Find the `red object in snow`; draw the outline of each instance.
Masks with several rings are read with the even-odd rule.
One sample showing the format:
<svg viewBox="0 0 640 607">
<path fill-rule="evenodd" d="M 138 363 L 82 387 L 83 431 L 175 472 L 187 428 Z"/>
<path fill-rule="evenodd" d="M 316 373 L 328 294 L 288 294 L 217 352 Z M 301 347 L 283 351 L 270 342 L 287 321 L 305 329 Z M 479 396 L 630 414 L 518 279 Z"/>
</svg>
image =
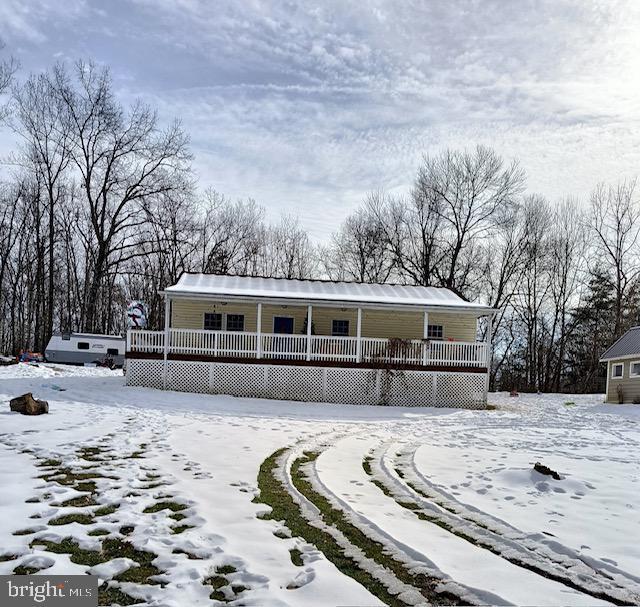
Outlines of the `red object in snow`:
<svg viewBox="0 0 640 607">
<path fill-rule="evenodd" d="M 42 353 L 34 352 L 27 350 L 28 351 L 21 350 L 17 360 L 20 362 L 44 362 L 44 357 Z"/>
</svg>

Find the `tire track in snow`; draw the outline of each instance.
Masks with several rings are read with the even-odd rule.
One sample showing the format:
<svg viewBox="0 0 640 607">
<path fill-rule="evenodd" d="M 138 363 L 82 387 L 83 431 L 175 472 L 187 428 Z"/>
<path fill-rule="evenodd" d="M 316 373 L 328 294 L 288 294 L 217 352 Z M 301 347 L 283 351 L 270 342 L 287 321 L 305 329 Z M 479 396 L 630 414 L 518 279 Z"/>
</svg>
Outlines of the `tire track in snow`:
<svg viewBox="0 0 640 607">
<path fill-rule="evenodd" d="M 537 596 L 536 604 L 594 605 L 611 604 L 517 566 L 486 550 L 476 546 L 435 525 L 427 525 L 371 484 L 362 467 L 362 457 L 371 448 L 378 444 L 376 437 L 350 436 L 324 450 L 315 462 L 315 486 L 320 492 L 339 506 L 364 533 L 384 536 L 389 547 L 436 569 L 441 577 L 453 580 L 475 594 L 475 604 L 526 604 L 530 596 Z"/>
<path fill-rule="evenodd" d="M 404 477 L 401 481 L 406 484 L 411 483 L 414 490 L 442 508 L 473 523 L 486 526 L 500 535 L 513 539 L 534 551 L 542 551 L 552 559 L 560 563 L 568 563 L 567 559 L 586 566 L 590 572 L 595 572 L 611 581 L 612 585 L 622 588 L 631 593 L 632 604 L 640 604 L 640 577 L 604 561 L 580 554 L 556 540 L 539 533 L 526 533 L 503 520 L 461 501 L 428 480 L 419 467 L 416 460 L 416 453 L 421 445 L 412 444 L 404 450 L 400 449 L 394 457 L 394 462 L 386 468 L 395 472 L 397 468 Z"/>
<path fill-rule="evenodd" d="M 302 492 L 291 471 L 305 454 L 321 453 L 345 435 L 330 434 L 311 441 L 302 442 L 279 458 L 278 478 L 299 507 L 305 519 L 314 526 L 330 534 L 348 557 L 353 558 L 359 567 L 373 576 L 392 594 L 399 596 L 406 605 L 444 604 L 478 605 L 489 604 L 508 604 L 490 592 L 478 592 L 452 580 L 423 559 L 417 561 L 415 555 L 394 543 L 392 538 L 370 525 L 359 525 L 352 519 L 350 510 L 343 509 L 342 505 L 320 482 L 316 473 L 314 458 L 299 468 L 303 475 L 303 480 L 310 484 L 312 494 L 316 492 L 330 501 L 333 511 L 327 520 L 309 490 Z M 368 555 L 372 552 L 362 549 L 364 543 L 349 540 L 349 525 L 366 537 L 368 542 L 376 544 L 388 558 L 384 558 L 382 563 Z M 345 513 L 345 525 L 336 524 L 336 512 Z"/>
<path fill-rule="evenodd" d="M 425 485 L 409 462 L 414 464 L 412 455 L 417 447 L 414 443 L 397 449 L 397 443 L 387 442 L 374 449 L 364 468 L 371 467 L 370 474 L 373 481 L 394 500 L 413 512 L 427 523 L 436 524 L 472 543 L 488 550 L 516 565 L 590 595 L 621 605 L 636 605 L 640 597 L 630 587 L 615 580 L 607 573 L 603 573 L 586 563 L 567 547 L 557 545 L 557 551 L 497 518 L 488 516 L 476 509 L 467 508 L 462 504 L 430 484 Z"/>
</svg>

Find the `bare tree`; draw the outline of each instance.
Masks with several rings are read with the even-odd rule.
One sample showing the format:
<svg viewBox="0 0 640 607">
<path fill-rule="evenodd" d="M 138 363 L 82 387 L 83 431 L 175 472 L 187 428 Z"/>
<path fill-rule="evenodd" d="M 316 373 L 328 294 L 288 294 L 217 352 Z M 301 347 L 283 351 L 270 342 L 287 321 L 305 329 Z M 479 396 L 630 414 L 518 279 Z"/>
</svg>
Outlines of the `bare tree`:
<svg viewBox="0 0 640 607">
<path fill-rule="evenodd" d="M 492 335 L 487 336 L 488 325 L 484 327 L 484 338 L 494 344 L 491 372 L 491 385 L 494 385 L 496 376 L 500 373 L 502 366 L 510 355 L 517 340 L 517 332 L 514 326 L 513 308 L 521 283 L 526 264 L 525 260 L 526 242 L 526 225 L 524 207 L 515 203 L 495 231 L 492 239 L 483 245 L 484 250 L 481 256 L 484 264 L 482 274 L 483 278 L 480 293 L 489 306 L 497 310 L 492 326 Z"/>
<path fill-rule="evenodd" d="M 87 229 L 83 235 L 91 255 L 85 296 L 83 328 L 92 331 L 105 331 L 104 320 L 98 313 L 100 304 L 108 301 L 110 290 L 109 273 L 140 254 L 140 232 L 147 227 L 146 209 L 156 197 L 190 188 L 187 139 L 177 121 L 164 130 L 160 129 L 156 112 L 138 101 L 127 111 L 114 99 L 109 72 L 90 63 L 78 62 L 75 72 L 75 83 L 71 80 L 65 68 L 59 65 L 54 68 L 52 80 L 58 100 L 67 114 L 66 119 L 71 126 L 70 151 L 74 167 L 77 172 L 85 201 Z"/>
<path fill-rule="evenodd" d="M 59 206 L 59 216 L 57 224 L 59 248 L 61 257 L 59 279 L 63 287 L 58 294 L 58 318 L 59 328 L 70 331 L 81 327 L 83 321 L 84 289 L 88 278 L 89 256 L 86 243 L 82 239 L 84 220 L 84 211 L 82 205 L 82 197 L 79 186 L 72 182 L 67 195 L 62 200 Z"/>
<path fill-rule="evenodd" d="M 301 228 L 298 218 L 290 215 L 283 215 L 278 224 L 267 228 L 263 256 L 264 261 L 263 273 L 269 276 L 293 279 L 300 279 L 311 278 L 315 276 L 317 267 L 315 250 L 305 230 Z"/>
<path fill-rule="evenodd" d="M 514 304 L 514 310 L 522 328 L 521 338 L 524 343 L 524 373 L 527 388 L 538 390 L 541 386 L 544 363 L 540 346 L 545 329 L 544 309 L 550 287 L 548 278 L 549 264 L 549 235 L 552 217 L 550 205 L 544 198 L 536 195 L 525 197 L 524 206 L 524 268 Z"/>
<path fill-rule="evenodd" d="M 130 260 L 121 270 L 121 280 L 127 300 L 145 300 L 149 310 L 149 316 L 153 326 L 160 328 L 164 325 L 164 300 L 160 293 L 164 288 L 175 283 L 183 271 L 191 269 L 197 251 L 199 230 L 198 218 L 194 213 L 194 200 L 190 192 L 160 196 L 153 207 L 149 209 L 147 219 L 149 226 L 147 231 L 151 236 L 150 240 L 146 234 L 140 240 L 138 246 L 144 253 Z"/>
<path fill-rule="evenodd" d="M 509 208 L 517 199 L 524 187 L 525 175 L 516 160 L 507 165 L 495 151 L 483 146 L 477 146 L 473 152 L 446 151 L 436 156 L 426 156 L 418 173 L 414 191 L 414 200 L 424 201 L 429 211 L 437 217 L 437 224 L 442 236 L 436 241 L 441 251 L 434 269 L 440 284 L 462 294 L 469 285 L 470 275 L 462 260 L 466 249 L 478 240 L 491 236 L 493 228 L 500 224 Z"/>
<path fill-rule="evenodd" d="M 18 68 L 18 64 L 16 60 L 12 58 L 11 58 L 0 61 L 0 99 L 4 93 L 9 90 L 12 80 Z M 4 119 L 8 112 L 7 107 L 0 104 L 0 121 Z M 0 52 L 6 46 L 0 39 Z"/>
<path fill-rule="evenodd" d="M 508 247 L 519 261 L 510 271 L 515 279 L 504 291 L 502 302 L 494 304 L 499 308 L 496 359 L 493 372 L 501 375 L 504 387 L 558 392 L 566 387 L 566 379 L 572 372 L 567 354 L 569 341 L 576 328 L 575 312 L 581 307 L 580 286 L 588 279 L 584 267 L 586 242 L 581 209 L 575 200 L 568 199 L 552 206 L 541 196 L 527 196 L 524 201 L 513 246 Z M 487 275 L 491 277 L 491 269 L 487 266 Z"/>
<path fill-rule="evenodd" d="M 44 315 L 41 332 L 37 335 L 36 347 L 43 348 L 49 340 L 53 330 L 54 306 L 54 295 L 56 275 L 55 260 L 56 234 L 56 216 L 59 203 L 67 187 L 65 180 L 67 168 L 71 160 L 69 145 L 70 141 L 70 127 L 64 109 L 47 73 L 35 76 L 31 76 L 23 85 L 13 87 L 14 117 L 11 124 L 15 132 L 21 136 L 24 141 L 20 156 L 14 157 L 14 161 L 22 166 L 25 170 L 36 176 L 41 184 L 43 199 L 43 215 L 46 219 L 47 244 L 46 249 L 46 267 L 44 259 L 39 262 L 44 265 L 40 277 L 46 281 L 46 294 L 43 301 Z"/>
<path fill-rule="evenodd" d="M 437 203 L 436 199 L 414 189 L 413 195 L 408 199 L 400 197 L 392 197 L 379 192 L 371 193 L 365 202 L 366 212 L 372 216 L 379 227 L 393 267 L 404 281 L 414 284 L 426 286 L 437 284 L 436 268 L 441 258 L 441 220 L 434 208 Z"/>
<path fill-rule="evenodd" d="M 525 173 L 515 161 L 508 165 L 491 149 L 479 145 L 473 152 L 447 150 L 436 156 L 425 156 L 409 199 L 389 197 L 379 193 L 370 196 L 366 205 L 381 227 L 395 269 L 401 278 L 412 284 L 444 286 L 463 296 L 477 290 L 481 276 L 483 240 L 488 239 L 508 217 L 509 210 L 518 200 L 524 185 Z"/>
<path fill-rule="evenodd" d="M 550 293 L 553 312 L 548 346 L 553 349 L 553 355 L 547 356 L 546 383 L 545 389 L 559 391 L 564 376 L 567 341 L 571 333 L 570 313 L 579 303 L 578 287 L 581 282 L 586 240 L 578 204 L 575 199 L 566 199 L 557 206 L 553 213 L 550 240 Z M 551 367 L 555 362 L 555 368 Z"/>
<path fill-rule="evenodd" d="M 630 287 L 640 275 L 640 267 L 638 253 L 638 240 L 640 236 L 640 207 L 635 193 L 636 179 L 622 182 L 615 186 L 599 184 L 591 194 L 589 224 L 594 240 L 594 252 L 598 263 L 603 263 L 608 270 L 615 295 L 615 337 L 619 337 L 624 330 L 624 313 L 625 301 Z"/>
<path fill-rule="evenodd" d="M 20 182 L 12 185 L 0 185 L 0 315 L 0 348 L 11 341 L 11 329 L 7 320 L 11 314 L 11 287 L 7 275 L 12 272 L 13 258 L 15 246 L 24 230 L 25 217 L 21 214 L 20 202 L 24 192 L 24 183 Z"/>
<path fill-rule="evenodd" d="M 382 283 L 387 282 L 393 271 L 393 261 L 385 237 L 385 228 L 379 221 L 377 214 L 371 211 L 371 198 L 377 195 L 373 194 L 368 196 L 369 204 L 359 209 L 344 221 L 338 233 L 334 234 L 330 246 L 322 257 L 327 274 L 337 279 L 371 283 Z"/>
<path fill-rule="evenodd" d="M 258 274 L 258 258 L 264 245 L 264 210 L 251 199 L 233 202 L 213 190 L 208 188 L 200 205 L 198 225 L 199 238 L 197 248 L 198 260 L 195 267 L 200 271 L 217 273 Z"/>
</svg>

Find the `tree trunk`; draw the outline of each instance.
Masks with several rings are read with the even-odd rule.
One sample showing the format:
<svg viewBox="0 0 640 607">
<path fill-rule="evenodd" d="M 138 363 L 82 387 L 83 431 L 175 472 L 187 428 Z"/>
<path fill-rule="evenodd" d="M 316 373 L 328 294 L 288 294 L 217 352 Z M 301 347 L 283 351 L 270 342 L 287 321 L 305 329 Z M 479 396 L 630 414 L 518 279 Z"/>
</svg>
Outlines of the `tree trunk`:
<svg viewBox="0 0 640 607">
<path fill-rule="evenodd" d="M 98 253 L 91 277 L 89 288 L 86 292 L 85 302 L 85 313 L 83 327 L 84 332 L 93 332 L 98 333 L 102 332 L 100 327 L 99 316 L 99 303 L 100 289 L 103 279 L 104 269 L 106 265 L 106 255 L 102 247 Z"/>
<path fill-rule="evenodd" d="M 50 191 L 49 212 L 49 260 L 48 277 L 47 300 L 46 316 L 45 320 L 43 340 L 46 348 L 53 332 L 54 299 L 55 281 L 54 267 L 55 259 L 54 249 L 55 243 L 55 210 L 52 195 Z"/>
</svg>

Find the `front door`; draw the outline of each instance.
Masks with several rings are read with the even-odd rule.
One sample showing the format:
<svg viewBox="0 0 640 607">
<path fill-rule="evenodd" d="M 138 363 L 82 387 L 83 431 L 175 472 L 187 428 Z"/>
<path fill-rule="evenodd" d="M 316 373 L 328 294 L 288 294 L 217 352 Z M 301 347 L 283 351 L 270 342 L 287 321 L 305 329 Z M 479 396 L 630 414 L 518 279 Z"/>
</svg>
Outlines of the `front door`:
<svg viewBox="0 0 640 607">
<path fill-rule="evenodd" d="M 293 334 L 294 328 L 294 320 L 292 317 L 288 317 L 274 316 L 274 333 L 279 334 Z"/>
</svg>

